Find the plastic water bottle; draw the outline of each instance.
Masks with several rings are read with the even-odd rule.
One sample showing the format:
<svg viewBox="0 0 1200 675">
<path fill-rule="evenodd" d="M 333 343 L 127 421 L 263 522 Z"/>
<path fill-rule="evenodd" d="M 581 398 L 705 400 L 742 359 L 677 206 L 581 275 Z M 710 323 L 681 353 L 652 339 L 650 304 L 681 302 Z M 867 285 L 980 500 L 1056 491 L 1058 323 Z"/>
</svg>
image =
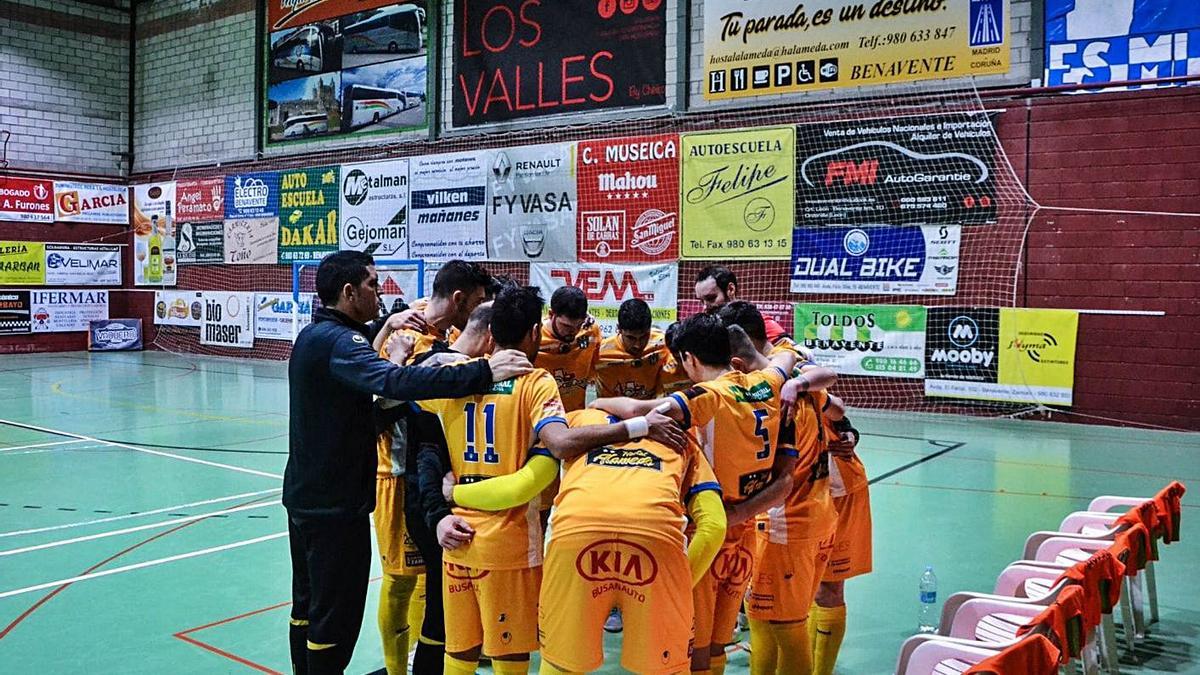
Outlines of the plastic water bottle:
<svg viewBox="0 0 1200 675">
<path fill-rule="evenodd" d="M 937 579 L 933 571 L 933 567 L 927 565 L 920 578 L 919 587 L 919 594 L 920 606 L 918 620 L 918 633 L 936 633 L 940 619 L 937 608 Z"/>
</svg>

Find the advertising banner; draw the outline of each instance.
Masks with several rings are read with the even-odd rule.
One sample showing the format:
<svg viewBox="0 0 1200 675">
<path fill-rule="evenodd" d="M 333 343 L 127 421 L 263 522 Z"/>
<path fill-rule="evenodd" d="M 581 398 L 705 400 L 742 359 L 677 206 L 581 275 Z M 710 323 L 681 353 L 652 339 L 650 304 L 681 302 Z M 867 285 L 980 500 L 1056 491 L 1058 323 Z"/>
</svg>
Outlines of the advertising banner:
<svg viewBox="0 0 1200 675">
<path fill-rule="evenodd" d="M 319 260 L 328 253 L 338 250 L 339 166 L 327 166 L 280 171 L 278 262 L 285 263 L 308 260 Z"/>
<path fill-rule="evenodd" d="M 30 222 L 53 223 L 55 219 L 54 194 L 54 183 L 48 180 L 20 178 L 3 175 L 0 179 L 0 220 Z"/>
<path fill-rule="evenodd" d="M 388 161 L 342 165 L 341 171 L 340 209 L 341 229 L 339 244 L 342 250 L 359 250 L 380 258 L 407 258 L 409 253 L 408 217 L 409 197 L 409 164 L 407 158 Z"/>
<path fill-rule="evenodd" d="M 575 172 L 574 147 L 570 142 L 494 149 L 488 152 L 486 160 L 489 171 L 489 204 L 487 218 L 488 244 L 488 259 L 500 261 L 576 261 L 576 204 L 578 200 Z"/>
<path fill-rule="evenodd" d="M 259 172 L 257 173 L 235 174 L 226 176 L 224 192 L 225 198 L 224 219 L 274 217 L 279 215 L 279 196 L 280 174 L 276 172 Z"/>
<path fill-rule="evenodd" d="M 132 187 L 133 199 L 131 218 L 134 232 L 134 256 L 133 265 L 135 285 L 152 285 L 171 286 L 176 283 L 175 206 L 176 183 L 172 182 L 137 185 Z"/>
<path fill-rule="evenodd" d="M 26 334 L 31 332 L 30 292 L 25 290 L 6 290 L 0 289 L 0 335 Z"/>
<path fill-rule="evenodd" d="M 0 285 L 42 285 L 46 284 L 45 256 L 45 244 L 41 242 L 9 241 L 0 241 Z"/>
<path fill-rule="evenodd" d="M 143 346 L 142 319 L 104 319 L 90 321 L 89 329 L 88 351 L 108 351 L 141 350 Z"/>
<path fill-rule="evenodd" d="M 266 100 L 260 102 L 264 122 L 265 142 L 268 146 L 315 139 L 396 132 L 427 126 L 429 89 L 427 76 L 432 33 L 428 24 L 437 17 L 437 4 L 418 0 L 267 0 L 267 18 L 260 37 L 263 47 Z"/>
<path fill-rule="evenodd" d="M 605 0 L 559 0 L 552 4 L 519 0 L 454 0 L 452 102 L 453 126 L 458 127 L 554 114 L 633 106 L 659 106 L 665 104 L 666 3 L 659 0 Z"/>
<path fill-rule="evenodd" d="M 908 3 L 872 1 L 819 0 L 802 3 L 776 1 L 708 0 L 703 7 L 703 95 L 708 101 L 910 81 L 1008 73 L 1010 65 L 1009 0 L 935 0 Z"/>
<path fill-rule="evenodd" d="M 927 377 L 924 390 L 927 396 L 1071 406 L 1078 313 L 1072 310 L 944 307 L 930 309 L 927 340 Z"/>
<path fill-rule="evenodd" d="M 487 256 L 486 243 L 485 207 L 488 180 L 483 162 L 484 152 L 462 152 L 450 154 L 417 156 L 410 159 L 411 207 L 414 219 L 410 228 L 410 256 L 427 260 L 470 259 L 483 259 Z"/>
<path fill-rule="evenodd" d="M 734 258 L 789 259 L 791 254 L 795 191 L 795 127 L 765 127 L 750 130 L 689 134 L 682 135 L 682 227 L 680 257 L 686 259 L 727 259 Z"/>
<path fill-rule="evenodd" d="M 595 262 L 641 262 L 678 259 L 679 249 L 678 213 L 679 203 L 679 137 L 673 133 L 660 135 L 586 141 L 578 143 L 577 166 L 579 196 L 578 245 L 580 260 Z"/>
<path fill-rule="evenodd" d="M 790 302 L 753 300 L 755 306 L 765 318 L 771 319 L 778 323 L 785 332 L 790 336 L 794 323 L 794 304 Z M 679 316 L 681 320 L 705 311 L 702 303 L 693 297 L 679 299 Z"/>
<path fill-rule="evenodd" d="M 128 187 L 121 185 L 64 181 L 55 181 L 54 186 L 56 219 L 63 222 L 81 222 L 120 225 L 129 225 Z"/>
<path fill-rule="evenodd" d="M 254 325 L 255 293 L 215 291 L 204 291 L 203 296 L 203 314 L 200 327 L 200 343 L 206 345 L 245 348 L 252 348 L 254 343 Z"/>
<path fill-rule="evenodd" d="M 1045 0 L 1045 25 L 1046 85 L 1102 84 L 1114 82 L 1200 75 L 1200 17 L 1195 0 Z"/>
<path fill-rule="evenodd" d="M 278 264 L 279 249 L 278 244 L 280 231 L 277 225 L 277 218 L 272 217 L 229 219 L 222 224 L 223 252 L 223 262 L 229 264 Z"/>
<path fill-rule="evenodd" d="M 990 113 L 959 113 L 902 118 L 806 124 L 797 127 L 800 216 L 802 225 L 951 223 L 972 224 L 995 222 L 997 210 L 995 182 L 996 141 Z"/>
<path fill-rule="evenodd" d="M 427 263 L 423 264 L 424 278 L 422 278 L 422 267 L 415 262 L 378 264 L 376 268 L 379 279 L 379 295 L 386 308 L 391 309 L 397 299 L 410 303 L 421 297 L 431 294 L 435 273 L 441 267 L 440 263 Z"/>
<path fill-rule="evenodd" d="M 582 289 L 589 300 L 589 313 L 595 317 L 605 337 L 615 335 L 618 309 L 623 301 L 633 298 L 642 299 L 651 307 L 653 326 L 664 329 L 677 319 L 678 289 L 678 265 L 672 264 L 623 265 L 569 263 L 532 263 L 530 267 L 530 284 L 540 287 L 545 298 L 549 298 L 557 288 L 572 285 Z"/>
<path fill-rule="evenodd" d="M 178 223 L 191 222 L 209 222 L 221 220 L 225 214 L 224 197 L 225 178 L 207 178 L 201 179 L 178 181 L 176 194 L 177 208 L 177 219 Z"/>
<path fill-rule="evenodd" d="M 45 243 L 45 284 L 55 286 L 83 285 L 110 286 L 120 286 L 122 282 L 121 246 L 102 244 L 63 244 Z"/>
<path fill-rule="evenodd" d="M 926 323 L 926 308 L 921 306 L 889 305 L 859 305 L 800 303 L 795 306 L 795 338 L 812 352 L 814 359 L 818 364 L 832 368 L 841 375 L 859 375 L 896 378 L 924 378 Z"/>
<path fill-rule="evenodd" d="M 193 327 L 200 327 L 204 308 L 201 291 L 179 291 L 164 290 L 155 292 L 154 324 L 159 325 Z"/>
<path fill-rule="evenodd" d="M 314 293 L 301 293 L 298 303 L 290 293 L 258 293 L 256 297 L 256 307 L 254 325 L 254 338 L 259 339 L 275 339 L 292 341 L 302 328 L 311 323 Z"/>
<path fill-rule="evenodd" d="M 795 228 L 790 291 L 796 293 L 895 294 L 922 295 L 955 295 L 957 284 L 961 227 L 929 225 L 918 227 L 803 227 Z"/>
<path fill-rule="evenodd" d="M 78 332 L 87 331 L 92 320 L 107 319 L 109 311 L 109 292 L 105 290 L 30 290 L 31 328 L 32 332 Z"/>
<path fill-rule="evenodd" d="M 224 228 L 221 220 L 213 222 L 180 223 L 178 228 L 179 234 L 177 242 L 177 256 L 179 264 L 219 264 L 224 262 Z M 270 219 L 273 236 L 277 236 L 276 219 Z"/>
</svg>

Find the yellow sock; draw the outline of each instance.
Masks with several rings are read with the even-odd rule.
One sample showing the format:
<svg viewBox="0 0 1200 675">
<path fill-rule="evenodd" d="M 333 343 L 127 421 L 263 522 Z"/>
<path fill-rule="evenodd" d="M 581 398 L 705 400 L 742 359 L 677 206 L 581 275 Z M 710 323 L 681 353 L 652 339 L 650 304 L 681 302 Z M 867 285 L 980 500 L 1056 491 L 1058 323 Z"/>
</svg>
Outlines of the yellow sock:
<svg viewBox="0 0 1200 675">
<path fill-rule="evenodd" d="M 806 626 L 808 621 L 802 622 L 780 623 L 770 625 L 773 634 L 778 647 L 778 655 L 779 667 L 777 671 L 778 675 L 811 675 L 813 671 L 813 661 L 812 648 Z"/>
<path fill-rule="evenodd" d="M 808 623 L 813 624 L 810 630 L 812 635 L 814 675 L 832 675 L 846 628 L 846 605 L 830 608 L 813 605 Z"/>
<path fill-rule="evenodd" d="M 444 658 L 444 675 L 475 675 L 478 660 L 468 661 L 456 658 L 450 654 L 446 654 Z"/>
<path fill-rule="evenodd" d="M 724 675 L 727 662 L 727 655 L 723 652 L 719 655 L 715 655 L 710 658 L 710 670 L 711 675 Z"/>
<path fill-rule="evenodd" d="M 530 663 L 529 658 L 518 661 L 507 661 L 492 659 L 492 668 L 495 675 L 528 675 Z"/>
<path fill-rule="evenodd" d="M 426 599 L 426 574 L 420 574 L 415 577 L 416 581 L 408 606 L 407 617 L 409 627 L 412 635 L 420 636 L 422 629 L 424 619 Z"/>
<path fill-rule="evenodd" d="M 750 675 L 774 675 L 778 666 L 778 654 L 779 648 L 773 631 L 769 622 L 750 618 L 749 620 L 751 649 L 750 654 Z"/>
<path fill-rule="evenodd" d="M 391 575 L 385 573 L 382 580 L 379 607 L 377 616 L 379 629 L 382 641 L 385 666 L 389 675 L 403 675 L 407 674 L 410 628 L 407 616 L 409 609 L 409 604 L 416 581 L 416 577 L 410 576 Z"/>
</svg>

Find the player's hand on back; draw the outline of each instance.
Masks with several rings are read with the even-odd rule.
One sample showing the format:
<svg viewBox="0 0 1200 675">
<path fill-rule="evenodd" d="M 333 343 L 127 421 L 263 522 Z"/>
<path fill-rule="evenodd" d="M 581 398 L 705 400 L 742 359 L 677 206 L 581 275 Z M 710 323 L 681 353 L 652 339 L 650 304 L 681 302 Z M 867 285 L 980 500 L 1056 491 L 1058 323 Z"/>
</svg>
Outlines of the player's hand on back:
<svg viewBox="0 0 1200 675">
<path fill-rule="evenodd" d="M 834 456 L 841 459 L 850 459 L 854 457 L 857 438 L 852 432 L 842 432 L 839 437 L 831 440 L 828 445 L 829 452 Z"/>
<path fill-rule="evenodd" d="M 686 433 L 675 420 L 659 412 L 651 412 L 645 416 L 649 427 L 648 437 L 678 452 L 682 452 L 688 443 Z"/>
<path fill-rule="evenodd" d="M 425 319 L 422 312 L 415 309 L 409 309 L 389 316 L 385 325 L 389 329 L 393 331 L 408 329 L 423 333 L 427 330 L 428 324 Z"/>
<path fill-rule="evenodd" d="M 411 337 L 399 332 L 395 332 L 388 338 L 387 345 L 387 350 L 390 362 L 398 366 L 403 366 L 411 354 L 415 343 Z"/>
<path fill-rule="evenodd" d="M 451 515 L 445 517 L 437 524 L 436 533 L 439 545 L 446 550 L 453 550 L 463 545 L 470 543 L 474 535 L 474 531 L 462 517 Z"/>
<path fill-rule="evenodd" d="M 785 382 L 781 389 L 780 394 L 781 407 L 780 411 L 782 418 L 788 419 L 792 417 L 797 409 L 797 404 L 799 397 L 807 390 L 804 386 L 807 381 L 795 378 Z"/>
<path fill-rule="evenodd" d="M 453 472 L 447 472 L 444 476 L 442 482 L 442 493 L 447 502 L 453 503 L 453 489 L 457 482 Z"/>
<path fill-rule="evenodd" d="M 506 349 L 495 352 L 488 360 L 494 382 L 499 382 L 521 376 L 533 371 L 533 367 L 526 356 L 518 350 Z"/>
</svg>

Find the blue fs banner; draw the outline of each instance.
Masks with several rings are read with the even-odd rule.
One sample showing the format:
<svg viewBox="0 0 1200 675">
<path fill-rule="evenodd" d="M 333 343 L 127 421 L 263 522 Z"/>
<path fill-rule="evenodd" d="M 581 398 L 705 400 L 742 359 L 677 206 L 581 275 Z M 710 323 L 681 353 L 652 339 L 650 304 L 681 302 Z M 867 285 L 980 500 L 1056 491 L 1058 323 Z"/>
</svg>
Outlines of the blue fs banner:
<svg viewBox="0 0 1200 675">
<path fill-rule="evenodd" d="M 108 351 L 139 350 L 143 349 L 142 319 L 106 319 L 89 321 L 88 351 Z"/>
<path fill-rule="evenodd" d="M 1156 79 L 1200 74 L 1200 11 L 1197 0 L 1046 0 L 1045 33 L 1046 85 L 1101 84 L 1113 82 Z"/>
<path fill-rule="evenodd" d="M 802 227 L 794 229 L 790 292 L 800 294 L 846 293 L 852 294 L 955 295 L 957 285 L 961 227 L 956 225 L 927 225 L 923 226 L 825 227 Z"/>
</svg>

